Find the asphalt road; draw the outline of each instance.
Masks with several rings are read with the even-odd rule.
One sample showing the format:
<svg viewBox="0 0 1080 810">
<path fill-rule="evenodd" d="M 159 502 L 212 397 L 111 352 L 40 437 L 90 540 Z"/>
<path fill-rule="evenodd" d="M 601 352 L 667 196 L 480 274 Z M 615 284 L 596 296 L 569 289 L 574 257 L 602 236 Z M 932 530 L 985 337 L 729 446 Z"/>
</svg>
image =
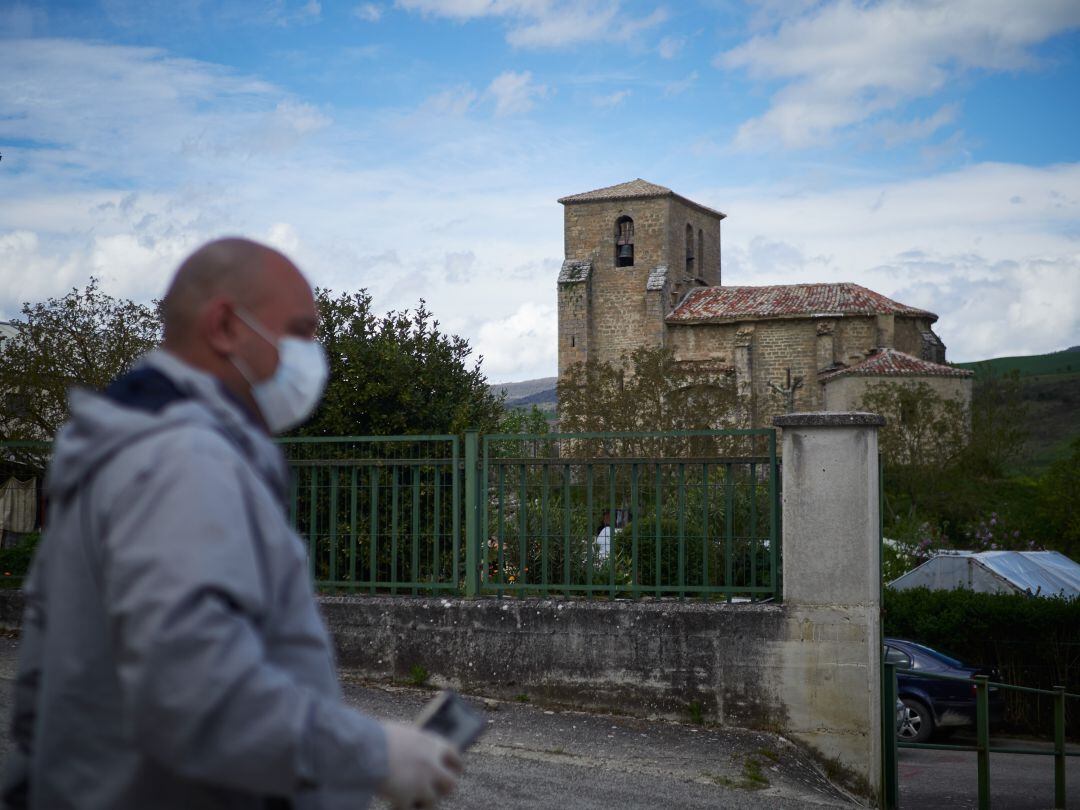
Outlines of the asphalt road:
<svg viewBox="0 0 1080 810">
<path fill-rule="evenodd" d="M 901 808 L 953 808 L 960 810 L 978 807 L 977 763 L 975 752 L 899 749 L 898 765 Z M 1054 807 L 1054 770 L 1052 757 L 1018 754 L 990 754 L 990 790 L 991 806 L 996 810 L 1046 810 Z M 1066 758 L 1067 808 L 1080 810 L 1080 757 Z M 990 746 L 1027 747 L 1048 747 L 1037 743 L 993 738 Z M 948 742 L 969 745 L 974 744 L 974 740 L 958 733 Z"/>
</svg>

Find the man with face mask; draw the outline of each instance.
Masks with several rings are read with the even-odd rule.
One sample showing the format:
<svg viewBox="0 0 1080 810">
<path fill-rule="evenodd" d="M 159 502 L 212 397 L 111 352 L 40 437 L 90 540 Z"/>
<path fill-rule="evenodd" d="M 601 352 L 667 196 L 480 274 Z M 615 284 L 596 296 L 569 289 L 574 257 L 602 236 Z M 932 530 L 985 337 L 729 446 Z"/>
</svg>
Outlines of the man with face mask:
<svg viewBox="0 0 1080 810">
<path fill-rule="evenodd" d="M 362 808 L 378 793 L 400 808 L 429 807 L 454 787 L 461 765 L 458 753 L 440 738 L 406 725 L 376 722 L 342 703 L 330 642 L 313 597 L 303 545 L 287 524 L 283 504 L 288 468 L 269 436 L 306 420 L 321 397 L 327 374 L 327 360 L 314 338 L 318 316 L 310 287 L 291 261 L 270 248 L 237 238 L 208 243 L 183 262 L 163 302 L 164 344 L 101 394 L 72 391 L 70 420 L 57 437 L 47 483 L 51 521 L 25 585 L 26 600 L 13 721 L 14 752 L 6 765 L 4 799 L 8 807 L 143 810 L 147 808 Z"/>
</svg>

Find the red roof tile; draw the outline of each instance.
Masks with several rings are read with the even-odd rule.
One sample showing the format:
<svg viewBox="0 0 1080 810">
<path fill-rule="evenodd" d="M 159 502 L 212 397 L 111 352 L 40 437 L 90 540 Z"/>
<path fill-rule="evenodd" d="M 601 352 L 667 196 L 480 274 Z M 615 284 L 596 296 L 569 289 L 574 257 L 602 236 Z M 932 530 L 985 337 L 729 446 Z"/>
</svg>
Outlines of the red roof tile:
<svg viewBox="0 0 1080 810">
<path fill-rule="evenodd" d="M 884 348 L 862 361 L 852 366 L 822 375 L 820 379 L 824 381 L 841 376 L 930 376 L 963 378 L 974 376 L 974 371 L 930 362 L 892 348 Z"/>
<path fill-rule="evenodd" d="M 933 313 L 902 304 L 854 283 L 829 283 L 743 287 L 719 286 L 699 288 L 691 291 L 667 318 L 670 323 L 687 323 L 709 321 L 735 321 L 770 318 L 891 314 L 928 318 L 932 323 L 938 317 Z"/>
</svg>

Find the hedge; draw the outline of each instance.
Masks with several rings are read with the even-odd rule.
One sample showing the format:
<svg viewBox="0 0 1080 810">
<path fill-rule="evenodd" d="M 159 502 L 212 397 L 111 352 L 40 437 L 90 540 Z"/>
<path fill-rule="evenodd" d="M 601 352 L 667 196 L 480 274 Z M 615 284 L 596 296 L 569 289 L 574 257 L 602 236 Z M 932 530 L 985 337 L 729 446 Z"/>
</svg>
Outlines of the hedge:
<svg viewBox="0 0 1080 810">
<path fill-rule="evenodd" d="M 899 591 L 884 589 L 884 635 L 916 641 L 971 664 L 996 667 L 1005 683 L 1044 689 L 1064 685 L 1071 694 L 1080 694 L 1080 599 L 1035 598 L 1024 595 L 986 594 L 963 590 L 933 591 L 923 588 Z M 1052 737 L 1052 697 L 1034 696 L 1006 690 L 1006 730 Z M 1066 721 L 1068 736 L 1080 738 L 1080 698 L 1066 701 Z"/>
</svg>

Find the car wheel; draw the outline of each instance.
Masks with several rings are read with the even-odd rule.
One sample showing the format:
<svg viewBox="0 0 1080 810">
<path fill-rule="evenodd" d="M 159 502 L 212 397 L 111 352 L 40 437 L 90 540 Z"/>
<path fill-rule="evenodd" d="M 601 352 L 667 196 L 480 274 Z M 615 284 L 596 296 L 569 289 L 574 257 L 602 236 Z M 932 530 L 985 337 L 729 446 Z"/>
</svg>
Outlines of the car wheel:
<svg viewBox="0 0 1080 810">
<path fill-rule="evenodd" d="M 905 715 L 900 725 L 897 735 L 898 739 L 906 742 L 921 743 L 928 742 L 934 731 L 934 720 L 928 707 L 919 700 L 903 697 L 901 699 L 905 707 Z"/>
</svg>

